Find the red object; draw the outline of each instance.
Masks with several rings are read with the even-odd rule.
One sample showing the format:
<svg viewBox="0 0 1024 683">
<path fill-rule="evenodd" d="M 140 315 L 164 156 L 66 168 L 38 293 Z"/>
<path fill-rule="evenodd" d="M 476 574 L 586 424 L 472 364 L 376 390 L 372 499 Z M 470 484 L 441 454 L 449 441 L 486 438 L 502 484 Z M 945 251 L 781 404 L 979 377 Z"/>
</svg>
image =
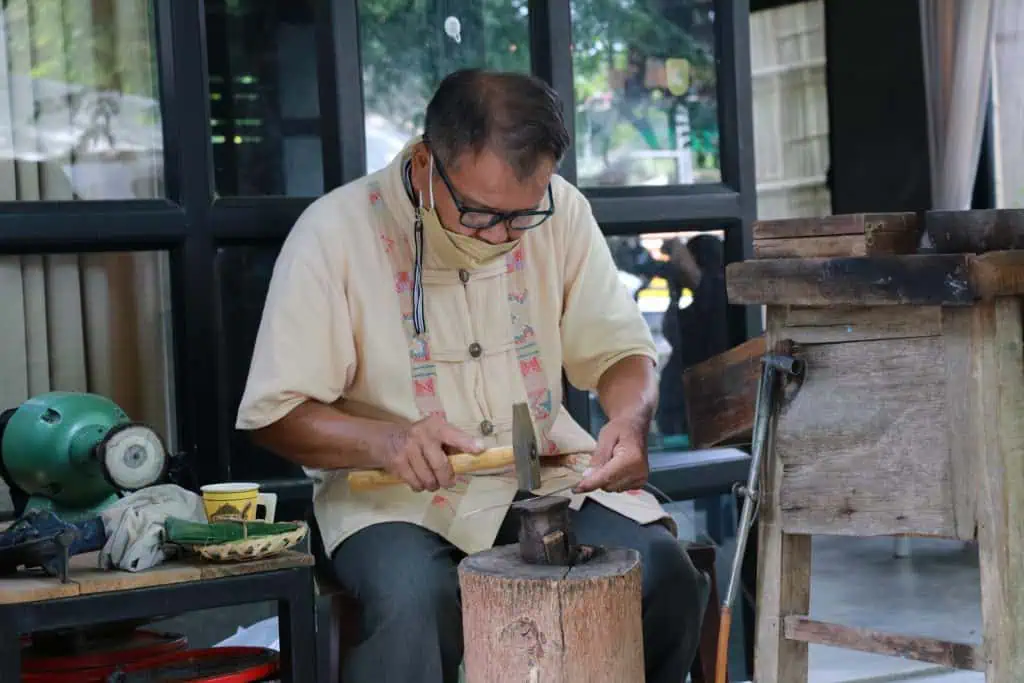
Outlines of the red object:
<svg viewBox="0 0 1024 683">
<path fill-rule="evenodd" d="M 277 675 L 279 671 L 279 656 L 277 652 L 268 648 L 250 647 L 220 647 L 177 652 L 123 666 L 118 670 L 124 674 L 124 683 L 140 683 L 158 680 L 162 683 L 256 683 Z"/>
<path fill-rule="evenodd" d="M 116 666 L 160 656 L 187 649 L 188 639 L 182 635 L 161 633 L 138 628 L 127 638 L 120 640 L 97 641 L 89 645 L 88 652 L 54 656 L 34 652 L 31 643 L 22 650 L 22 674 L 51 674 L 61 672 L 72 672 L 84 683 L 91 683 L 94 679 L 102 682 L 110 671 Z M 94 674 L 93 669 L 103 670 Z"/>
<path fill-rule="evenodd" d="M 60 671 L 23 674 L 21 683 L 106 683 L 108 677 L 115 672 L 123 673 L 125 683 L 150 682 L 158 679 L 162 683 L 254 683 L 267 680 L 279 672 L 278 652 L 269 649 L 253 647 L 223 647 L 172 652 L 132 662 L 84 671 Z"/>
</svg>

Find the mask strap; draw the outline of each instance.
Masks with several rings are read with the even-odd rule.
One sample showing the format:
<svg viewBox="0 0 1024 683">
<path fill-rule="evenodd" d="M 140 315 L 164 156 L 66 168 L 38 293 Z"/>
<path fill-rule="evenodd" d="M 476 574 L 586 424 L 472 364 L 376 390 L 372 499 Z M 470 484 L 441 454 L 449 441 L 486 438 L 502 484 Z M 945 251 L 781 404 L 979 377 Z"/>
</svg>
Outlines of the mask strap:
<svg viewBox="0 0 1024 683">
<path fill-rule="evenodd" d="M 433 177 L 434 159 L 431 153 L 430 160 L 430 165 L 428 171 L 428 189 L 430 201 L 430 210 L 434 210 L 435 206 L 435 200 L 433 190 Z"/>
<path fill-rule="evenodd" d="M 419 190 L 418 195 L 419 204 L 417 208 L 414 229 L 414 241 L 415 245 L 413 283 L 413 323 L 416 336 L 423 334 L 426 328 L 423 295 L 422 275 L 424 242 L 423 235 L 423 223 L 422 214 L 424 210 L 423 201 L 423 193 Z"/>
</svg>

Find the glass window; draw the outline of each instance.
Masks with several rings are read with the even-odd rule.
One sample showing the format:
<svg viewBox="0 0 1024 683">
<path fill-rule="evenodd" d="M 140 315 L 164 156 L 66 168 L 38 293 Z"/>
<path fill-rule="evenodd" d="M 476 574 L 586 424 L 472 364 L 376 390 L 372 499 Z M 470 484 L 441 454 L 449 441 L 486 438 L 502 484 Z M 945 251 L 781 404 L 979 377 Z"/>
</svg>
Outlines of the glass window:
<svg viewBox="0 0 1024 683">
<path fill-rule="evenodd" d="M 0 201 L 137 199 L 163 196 L 163 145 L 151 4 L 149 0 L 108 0 L 102 3 L 79 0 L 7 0 L 0 5 Z"/>
<path fill-rule="evenodd" d="M 223 196 L 316 196 L 324 192 L 315 29 L 313 0 L 206 0 L 208 62 L 216 191 Z"/>
<path fill-rule="evenodd" d="M 571 0 L 573 43 L 572 47 L 576 114 L 576 148 L 579 184 L 585 187 L 688 184 L 720 181 L 714 26 L 714 0 Z"/>
<path fill-rule="evenodd" d="M 421 132 L 425 108 L 434 90 L 445 75 L 460 68 L 477 67 L 529 72 L 530 64 L 527 0 L 431 0 L 421 3 L 397 3 L 390 0 L 360 0 L 359 7 L 365 105 L 367 167 L 370 172 L 380 169 L 392 160 L 411 138 Z"/>
<path fill-rule="evenodd" d="M 729 349 L 723 232 L 699 232 L 654 233 L 635 236 L 613 236 L 607 238 L 622 282 L 629 288 L 650 328 L 658 350 L 660 404 L 651 432 L 651 450 L 688 448 L 689 444 L 684 398 L 682 388 L 682 374 L 685 369 Z M 591 395 L 591 429 L 595 436 L 606 421 L 595 394 Z"/>
<path fill-rule="evenodd" d="M 51 391 L 85 391 L 106 396 L 119 405 L 131 419 L 153 426 L 172 451 L 176 449 L 169 263 L 167 251 L 0 256 L 0 350 L 0 411 L 18 406 L 28 398 Z M 7 487 L 0 478 L 0 514 L 11 509 Z"/>
</svg>

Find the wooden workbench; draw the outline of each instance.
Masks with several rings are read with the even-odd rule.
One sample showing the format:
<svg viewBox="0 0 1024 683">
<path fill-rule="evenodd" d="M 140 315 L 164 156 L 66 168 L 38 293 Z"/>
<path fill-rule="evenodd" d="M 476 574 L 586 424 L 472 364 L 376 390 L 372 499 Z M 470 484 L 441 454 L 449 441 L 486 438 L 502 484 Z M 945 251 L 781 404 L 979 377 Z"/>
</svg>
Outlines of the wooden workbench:
<svg viewBox="0 0 1024 683">
<path fill-rule="evenodd" d="M 282 680 L 306 683 L 315 679 L 316 658 L 312 568 L 314 560 L 311 554 L 289 551 L 272 558 L 236 563 L 209 563 L 195 558 L 174 561 L 136 573 L 98 569 L 96 553 L 72 557 L 68 583 L 40 575 L 27 575 L 0 579 L 0 681 L 20 680 L 19 636 L 24 633 L 148 617 L 156 619 L 210 608 L 255 602 L 277 601 L 279 610 Z"/>
<path fill-rule="evenodd" d="M 755 682 L 759 683 L 806 683 L 808 643 L 820 643 L 985 672 L 988 683 L 1024 682 L 1024 346 L 1020 298 L 1024 293 L 1024 251 L 1001 251 L 981 254 L 888 254 L 756 259 L 728 266 L 727 285 L 732 304 L 767 304 L 767 344 L 791 339 L 808 367 L 803 385 L 783 408 L 777 421 L 774 457 L 765 462 L 761 515 Z M 984 630 L 983 643 L 951 643 L 904 634 L 889 634 L 810 620 L 811 536 L 815 534 L 866 536 L 920 535 L 977 541 L 980 555 Z M 978 244 L 961 236 L 959 244 Z"/>
</svg>

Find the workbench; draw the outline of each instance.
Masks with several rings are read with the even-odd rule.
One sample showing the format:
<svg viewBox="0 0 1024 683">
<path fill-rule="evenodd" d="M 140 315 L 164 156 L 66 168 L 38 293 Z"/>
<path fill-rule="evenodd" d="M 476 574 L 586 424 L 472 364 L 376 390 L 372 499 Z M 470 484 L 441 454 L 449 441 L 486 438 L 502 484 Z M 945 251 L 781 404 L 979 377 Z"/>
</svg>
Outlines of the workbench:
<svg viewBox="0 0 1024 683">
<path fill-rule="evenodd" d="M 791 340 L 806 363 L 806 378 L 783 406 L 775 424 L 775 455 L 764 463 L 760 523 L 755 679 L 757 683 L 806 683 L 808 644 L 819 643 L 985 672 L 988 683 L 1024 682 L 1024 345 L 1020 297 L 1024 296 L 1024 251 L 1008 250 L 985 253 L 873 253 L 864 229 L 894 224 L 890 216 L 770 225 L 761 235 L 767 257 L 729 265 L 727 285 L 731 304 L 766 304 L 767 344 Z M 916 535 L 975 541 L 979 546 L 984 633 L 981 643 L 957 643 L 820 622 L 809 618 L 812 534 L 865 536 Z M 982 228 L 943 214 L 948 231 L 934 233 L 939 249 L 970 248 L 981 250 L 993 244 L 993 222 Z M 841 254 L 806 257 L 807 251 L 830 249 Z M 841 241 L 830 229 L 842 224 Z M 845 250 L 857 250 L 863 255 L 841 255 Z"/>
<path fill-rule="evenodd" d="M 100 624 L 106 622 L 150 617 L 163 618 L 193 611 L 247 603 L 274 601 L 278 606 L 281 652 L 281 680 L 290 683 L 309 683 L 316 680 L 316 647 L 312 569 L 313 558 L 310 554 L 290 551 L 271 558 L 237 563 L 213 563 L 192 559 L 174 561 L 137 573 L 97 569 L 96 553 L 72 557 L 68 584 L 46 576 L 23 576 L 0 579 L 0 681 L 17 681 L 21 679 L 20 635 L 45 630 Z"/>
</svg>

